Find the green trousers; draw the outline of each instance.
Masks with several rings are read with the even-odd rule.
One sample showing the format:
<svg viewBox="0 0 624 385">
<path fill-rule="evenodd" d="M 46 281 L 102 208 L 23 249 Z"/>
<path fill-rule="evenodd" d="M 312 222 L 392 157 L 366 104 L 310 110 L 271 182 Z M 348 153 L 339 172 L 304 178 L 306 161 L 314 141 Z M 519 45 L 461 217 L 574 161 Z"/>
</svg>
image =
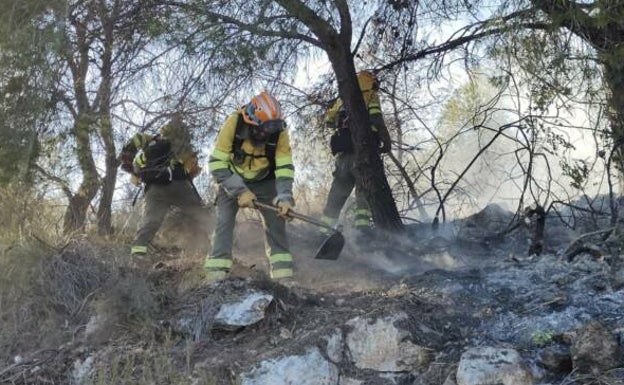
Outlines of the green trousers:
<svg viewBox="0 0 624 385">
<path fill-rule="evenodd" d="M 201 199 L 195 191 L 189 180 L 174 180 L 166 185 L 160 185 L 154 184 L 146 186 L 144 212 L 141 224 L 135 236 L 132 246 L 131 254 L 146 254 L 148 245 L 152 240 L 161 226 L 168 211 L 174 206 L 179 208 L 185 216 L 198 225 L 202 223 L 202 216 L 206 215 L 203 209 Z"/>
<path fill-rule="evenodd" d="M 355 155 L 351 153 L 341 153 L 336 155 L 335 162 L 335 169 L 333 173 L 333 179 L 322 218 L 323 222 L 333 227 L 337 222 L 342 208 L 355 187 L 355 177 L 353 171 L 355 163 Z M 355 228 L 367 228 L 370 226 L 371 212 L 367 202 L 363 194 L 356 188 L 355 194 L 356 196 L 356 209 L 354 221 Z M 321 232 L 328 232 L 324 228 Z"/>
<path fill-rule="evenodd" d="M 237 199 L 227 194 L 224 189 L 220 188 L 217 195 L 216 208 L 216 225 L 212 241 L 212 251 L 206 259 L 204 266 L 209 280 L 224 278 L 231 269 L 232 263 L 233 234 L 237 215 L 239 209 Z M 285 227 L 285 220 L 281 218 L 274 211 L 259 209 L 263 222 L 265 241 L 265 251 L 269 261 L 271 279 L 289 278 L 293 276 L 293 259 L 288 249 L 288 242 Z M 251 183 L 247 183 L 247 187 L 254 193 L 259 201 L 266 204 L 271 204 L 276 195 L 275 180 L 270 179 Z M 252 234 L 248 236 L 256 236 Z"/>
</svg>

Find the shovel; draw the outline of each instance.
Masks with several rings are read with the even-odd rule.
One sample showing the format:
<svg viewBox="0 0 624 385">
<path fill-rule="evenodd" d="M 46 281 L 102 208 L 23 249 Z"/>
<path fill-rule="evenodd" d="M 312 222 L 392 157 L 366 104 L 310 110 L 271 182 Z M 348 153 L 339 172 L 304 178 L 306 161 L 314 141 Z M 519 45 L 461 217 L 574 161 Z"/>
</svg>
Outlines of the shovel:
<svg viewBox="0 0 624 385">
<path fill-rule="evenodd" d="M 344 246 L 345 242 L 343 234 L 335 228 L 328 225 L 318 220 L 295 212 L 290 210 L 287 216 L 304 221 L 329 230 L 331 232 L 327 238 L 323 242 L 318 249 L 315 255 L 314 259 L 337 260 Z M 271 210 L 277 212 L 280 210 L 276 207 L 256 201 L 255 200 L 255 205 L 260 208 Z"/>
</svg>

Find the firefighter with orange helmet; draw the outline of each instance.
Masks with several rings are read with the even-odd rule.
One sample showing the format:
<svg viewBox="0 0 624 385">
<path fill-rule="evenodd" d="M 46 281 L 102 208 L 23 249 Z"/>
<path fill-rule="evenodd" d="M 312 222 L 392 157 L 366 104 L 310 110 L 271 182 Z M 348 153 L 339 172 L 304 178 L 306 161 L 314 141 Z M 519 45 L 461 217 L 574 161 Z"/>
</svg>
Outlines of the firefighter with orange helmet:
<svg viewBox="0 0 624 385">
<path fill-rule="evenodd" d="M 277 206 L 280 212 L 260 210 L 263 219 L 271 279 L 288 279 L 293 277 L 293 258 L 289 251 L 285 228 L 285 220 L 289 211 L 294 205 L 292 190 L 294 175 L 294 169 L 289 138 L 280 104 L 275 97 L 264 90 L 253 97 L 250 102 L 230 115 L 220 129 L 216 140 L 216 144 L 209 160 L 209 171 L 219 185 L 216 203 L 216 227 L 213 235 L 212 250 L 205 261 L 204 267 L 209 280 L 217 280 L 225 278 L 232 268 L 232 257 L 233 235 L 238 208 L 256 208 L 255 201 Z"/>
</svg>

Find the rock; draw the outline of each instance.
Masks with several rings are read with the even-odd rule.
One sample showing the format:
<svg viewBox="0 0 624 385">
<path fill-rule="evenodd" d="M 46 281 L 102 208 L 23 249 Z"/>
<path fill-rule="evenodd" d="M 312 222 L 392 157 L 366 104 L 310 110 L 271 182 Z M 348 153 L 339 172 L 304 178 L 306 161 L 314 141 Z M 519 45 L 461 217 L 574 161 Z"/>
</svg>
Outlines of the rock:
<svg viewBox="0 0 624 385">
<path fill-rule="evenodd" d="M 568 373 L 572 371 L 572 361 L 569 347 L 562 345 L 553 345 L 545 348 L 540 351 L 538 357 L 538 364 L 542 367 L 547 369 L 555 373 Z"/>
<path fill-rule="evenodd" d="M 259 366 L 246 373 L 241 374 L 241 385 L 339 385 L 339 370 L 335 365 L 325 360 L 317 348 L 311 348 L 305 354 L 301 355 L 288 356 L 277 359 L 260 362 Z"/>
<path fill-rule="evenodd" d="M 85 338 L 91 338 L 95 336 L 102 331 L 102 329 L 106 327 L 108 323 L 108 318 L 100 314 L 91 316 L 85 328 Z"/>
<path fill-rule="evenodd" d="M 620 366 L 622 363 L 622 349 L 614 335 L 603 325 L 597 321 L 592 321 L 578 331 L 572 342 L 571 349 L 573 368 L 581 373 L 599 374 L 610 369 Z"/>
<path fill-rule="evenodd" d="M 348 333 L 346 340 L 354 364 L 361 369 L 369 369 L 386 372 L 394 372 L 418 370 L 425 368 L 430 361 L 429 350 L 406 340 L 408 333 L 396 327 L 395 322 L 407 319 L 405 312 L 400 314 L 378 319 L 372 323 L 369 319 L 360 317 L 355 318 L 347 322 L 347 325 L 353 327 L 352 331 Z"/>
<path fill-rule="evenodd" d="M 340 385 L 362 385 L 363 383 L 363 381 L 346 377 L 342 377 L 340 380 Z"/>
<path fill-rule="evenodd" d="M 336 329 L 336 330 L 332 335 L 327 338 L 327 355 L 330 360 L 335 363 L 339 363 L 342 361 L 343 351 L 343 338 L 342 333 L 340 329 Z"/>
<path fill-rule="evenodd" d="M 443 384 L 444 385 L 457 385 L 455 378 L 455 375 L 452 373 L 451 372 L 446 378 Z"/>
<path fill-rule="evenodd" d="M 266 293 L 250 292 L 243 299 L 238 302 L 221 305 L 219 310 L 215 317 L 213 328 L 230 330 L 234 330 L 257 323 L 264 318 L 266 309 L 273 299 L 272 295 Z"/>
<path fill-rule="evenodd" d="M 458 238 L 468 240 L 477 240 L 482 239 L 486 236 L 497 233 L 508 225 L 513 215 L 514 214 L 497 204 L 493 203 L 488 205 L 479 212 L 472 215 L 465 219 L 462 224 L 458 234 Z"/>
<path fill-rule="evenodd" d="M 619 290 L 624 287 L 624 268 L 619 268 L 613 275 L 613 286 L 614 290 Z"/>
<path fill-rule="evenodd" d="M 93 366 L 94 360 L 93 356 L 89 356 L 83 361 L 79 359 L 73 362 L 73 367 L 71 375 L 72 381 L 71 383 L 77 385 L 85 385 L 91 383 L 90 378 L 94 370 Z"/>
<path fill-rule="evenodd" d="M 476 347 L 469 349 L 462 354 L 457 372 L 456 379 L 457 385 L 487 385 L 492 384 L 515 385 L 526 385 L 533 384 L 533 379 L 531 373 L 526 367 L 518 352 L 512 349 L 504 349 L 489 347 Z"/>
</svg>

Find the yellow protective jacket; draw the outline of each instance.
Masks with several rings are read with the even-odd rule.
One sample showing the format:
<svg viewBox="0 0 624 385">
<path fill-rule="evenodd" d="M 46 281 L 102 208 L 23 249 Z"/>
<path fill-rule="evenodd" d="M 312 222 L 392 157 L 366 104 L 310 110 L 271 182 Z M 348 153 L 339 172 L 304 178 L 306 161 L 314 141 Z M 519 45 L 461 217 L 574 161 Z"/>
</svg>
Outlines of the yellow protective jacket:
<svg viewBox="0 0 624 385">
<path fill-rule="evenodd" d="M 372 127 L 372 131 L 379 134 L 379 138 L 384 144 L 389 145 L 390 143 L 390 136 L 383 117 L 378 93 L 372 90 L 362 91 L 362 94 L 367 107 Z M 327 127 L 337 129 L 339 126 L 340 112 L 343 107 L 343 102 L 341 98 L 338 98 L 330 108 L 325 117 L 325 123 Z"/>
<path fill-rule="evenodd" d="M 274 177 L 276 182 L 277 198 L 281 200 L 292 200 L 292 186 L 294 178 L 294 171 L 289 136 L 286 130 L 281 131 L 275 143 L 268 142 L 258 147 L 254 147 L 250 138 L 250 128 L 245 122 L 238 124 L 242 117 L 238 110 L 228 117 L 218 133 L 215 147 L 209 159 L 209 170 L 217 182 L 232 196 L 237 196 L 248 188 L 245 184 Z M 267 154 L 267 146 L 275 146 L 274 159 L 268 159 Z M 235 154 L 235 141 L 241 142 L 240 154 Z"/>
</svg>

